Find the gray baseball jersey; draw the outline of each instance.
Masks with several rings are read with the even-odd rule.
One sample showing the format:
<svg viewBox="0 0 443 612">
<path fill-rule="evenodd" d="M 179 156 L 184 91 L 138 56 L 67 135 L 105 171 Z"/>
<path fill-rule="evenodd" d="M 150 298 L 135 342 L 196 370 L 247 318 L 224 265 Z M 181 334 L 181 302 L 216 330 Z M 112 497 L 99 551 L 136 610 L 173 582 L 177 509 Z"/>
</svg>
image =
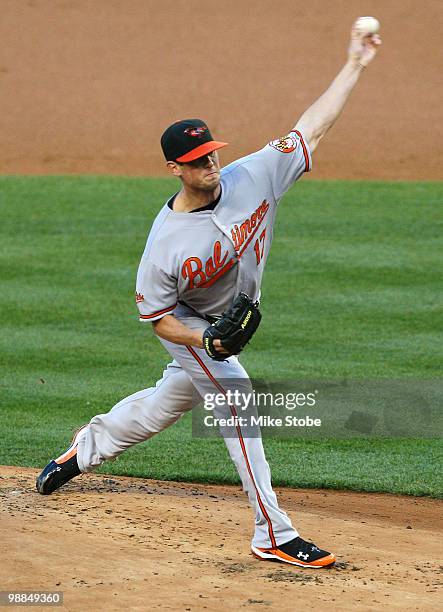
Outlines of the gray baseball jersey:
<svg viewBox="0 0 443 612">
<path fill-rule="evenodd" d="M 300 131 L 292 131 L 286 136 L 271 142 L 259 151 L 234 162 L 221 170 L 221 197 L 215 209 L 192 213 L 174 211 L 166 204 L 157 216 L 151 229 L 138 271 L 136 287 L 136 298 L 141 320 L 151 322 L 173 312 L 179 302 L 184 302 L 201 315 L 219 316 L 241 290 L 255 300 L 259 298 L 262 275 L 272 241 L 273 228 L 278 202 L 291 185 L 305 172 L 311 170 L 311 156 Z"/>
</svg>

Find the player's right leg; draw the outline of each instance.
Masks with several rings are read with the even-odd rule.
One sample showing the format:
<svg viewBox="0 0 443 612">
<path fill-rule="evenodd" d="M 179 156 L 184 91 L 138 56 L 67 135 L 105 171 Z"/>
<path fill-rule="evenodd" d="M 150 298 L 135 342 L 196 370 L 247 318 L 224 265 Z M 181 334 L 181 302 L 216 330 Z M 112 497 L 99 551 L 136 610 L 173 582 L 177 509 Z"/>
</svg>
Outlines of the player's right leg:
<svg viewBox="0 0 443 612">
<path fill-rule="evenodd" d="M 116 457 L 129 447 L 146 440 L 174 423 L 185 413 L 198 403 L 200 399 L 189 377 L 174 360 L 165 370 L 162 377 L 155 386 L 138 392 L 118 402 L 108 413 L 95 416 L 90 422 L 77 431 L 69 448 L 55 460 L 50 461 L 37 478 L 36 486 L 39 493 L 46 495 L 51 493 L 73 478 L 81 473 L 94 470 L 106 460 Z"/>
</svg>

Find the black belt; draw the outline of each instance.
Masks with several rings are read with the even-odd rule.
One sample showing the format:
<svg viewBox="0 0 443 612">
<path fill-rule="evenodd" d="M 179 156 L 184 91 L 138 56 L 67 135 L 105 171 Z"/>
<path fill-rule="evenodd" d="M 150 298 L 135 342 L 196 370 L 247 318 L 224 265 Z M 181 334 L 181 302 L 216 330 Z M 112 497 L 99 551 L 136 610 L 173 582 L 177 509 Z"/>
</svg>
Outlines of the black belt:
<svg viewBox="0 0 443 612">
<path fill-rule="evenodd" d="M 209 322 L 210 324 L 214 324 L 219 318 L 220 317 L 215 317 L 208 315 L 203 315 L 199 313 L 193 308 L 183 301 L 178 299 L 178 303 L 186 307 L 191 310 L 200 318 L 202 318 Z"/>
</svg>

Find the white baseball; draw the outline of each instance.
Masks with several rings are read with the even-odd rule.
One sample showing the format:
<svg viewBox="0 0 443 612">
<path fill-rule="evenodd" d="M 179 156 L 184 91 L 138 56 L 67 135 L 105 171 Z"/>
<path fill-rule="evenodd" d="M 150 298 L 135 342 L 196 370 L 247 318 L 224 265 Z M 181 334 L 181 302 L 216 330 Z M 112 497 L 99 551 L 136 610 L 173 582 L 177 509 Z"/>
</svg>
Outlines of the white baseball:
<svg viewBox="0 0 443 612">
<path fill-rule="evenodd" d="M 357 19 L 353 27 L 360 32 L 365 35 L 371 35 L 375 34 L 379 31 L 380 25 L 379 21 L 375 18 L 371 16 L 364 16 Z"/>
</svg>

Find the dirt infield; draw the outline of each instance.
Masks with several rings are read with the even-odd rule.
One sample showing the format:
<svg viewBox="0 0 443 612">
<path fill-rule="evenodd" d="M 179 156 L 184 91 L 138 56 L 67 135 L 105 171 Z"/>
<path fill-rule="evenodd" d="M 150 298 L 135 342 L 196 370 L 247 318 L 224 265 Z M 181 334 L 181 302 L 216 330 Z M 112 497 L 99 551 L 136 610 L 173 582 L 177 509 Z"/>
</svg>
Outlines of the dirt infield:
<svg viewBox="0 0 443 612">
<path fill-rule="evenodd" d="M 345 114 L 315 153 L 313 178 L 442 179 L 443 158 L 443 123 L 441 119 L 441 2 L 437 0 L 333 0 L 312 0 L 308 3 L 295 3 L 291 0 L 223 0 L 204 9 L 200 0 L 43 0 L 0 0 L 1 15 L 0 104 L 0 173 L 31 174 L 71 173 L 141 175 L 155 175 L 165 173 L 159 146 L 160 133 L 171 121 L 188 116 L 202 116 L 210 125 L 216 137 L 232 143 L 222 154 L 223 164 L 250 152 L 289 130 L 303 111 L 321 94 L 344 62 L 349 28 L 356 16 L 374 13 L 382 22 L 383 47 L 377 60 L 370 66 L 345 110 Z"/>
<path fill-rule="evenodd" d="M 251 510 L 242 491 L 235 487 L 208 486 L 137 479 L 84 475 L 51 496 L 41 497 L 33 489 L 37 470 L 0 466 L 0 514 L 2 527 L 0 577 L 0 590 L 39 590 L 64 591 L 64 610 L 238 610 L 301 610 L 312 604 L 326 604 L 331 610 L 435 610 L 441 601 L 442 567 L 438 562 L 442 550 L 441 523 L 443 504 L 435 500 L 374 494 L 370 495 L 316 490 L 280 490 L 278 494 L 282 505 L 295 519 L 302 534 L 335 551 L 339 559 L 337 566 L 328 570 L 306 570 L 257 560 L 249 552 L 252 519 Z"/>
</svg>

